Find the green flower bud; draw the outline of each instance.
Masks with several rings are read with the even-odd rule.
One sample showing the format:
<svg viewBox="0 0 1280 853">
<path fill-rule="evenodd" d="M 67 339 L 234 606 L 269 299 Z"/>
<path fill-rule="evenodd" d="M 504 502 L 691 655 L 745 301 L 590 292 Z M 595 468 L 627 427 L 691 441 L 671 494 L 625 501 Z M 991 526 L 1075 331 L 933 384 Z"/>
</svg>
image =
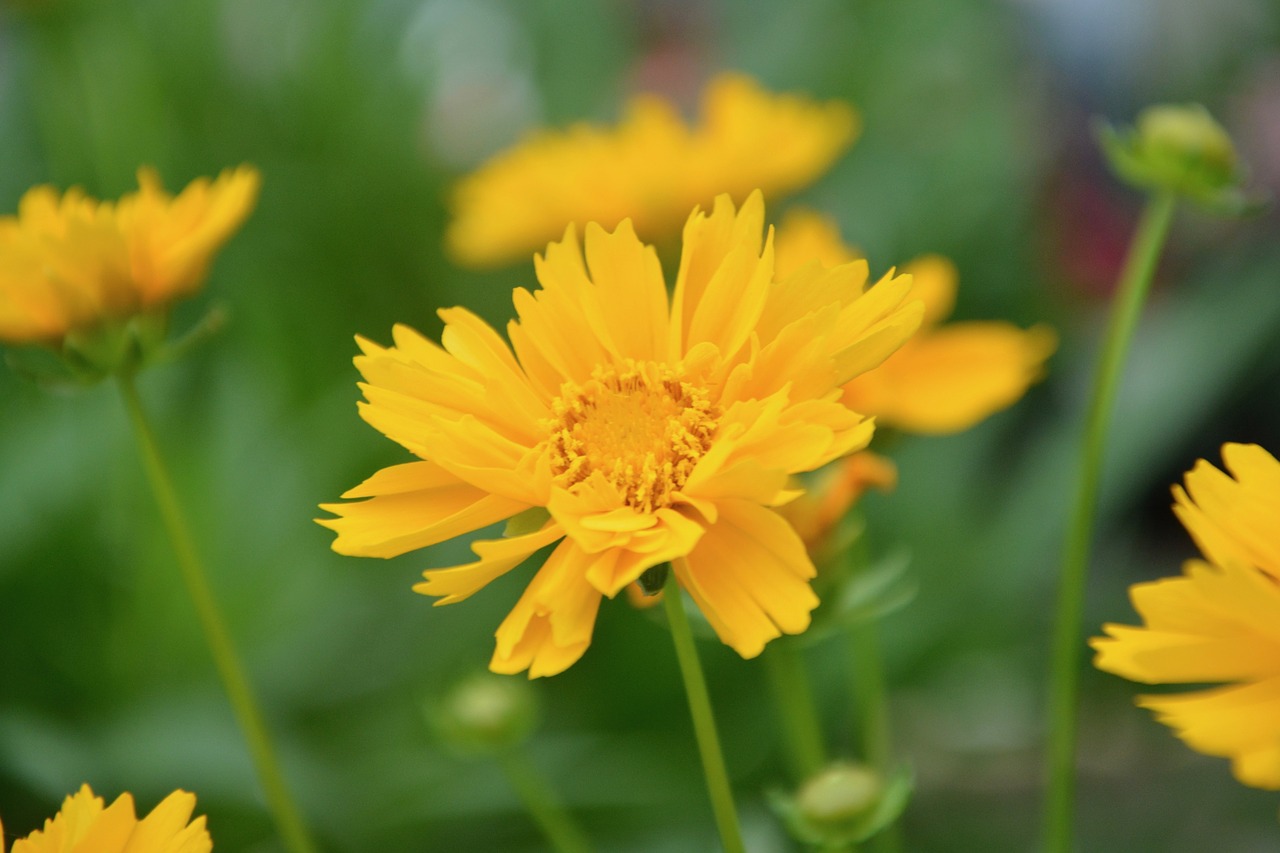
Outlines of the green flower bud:
<svg viewBox="0 0 1280 853">
<path fill-rule="evenodd" d="M 438 702 L 428 707 L 428 718 L 443 741 L 468 752 L 497 752 L 523 742 L 535 727 L 538 714 L 533 688 L 525 681 L 484 673 L 479 673 L 462 681 Z"/>
<path fill-rule="evenodd" d="M 810 825 L 823 834 L 844 832 L 868 813 L 877 803 L 885 787 L 879 774 L 867 767 L 855 764 L 839 763 L 830 766 L 809 779 L 796 794 L 795 803 L 800 816 Z"/>
<path fill-rule="evenodd" d="M 1247 199 L 1241 188 L 1243 174 L 1234 145 L 1226 132 L 1201 105 L 1158 105 L 1147 108 L 1138 117 L 1135 127 L 1118 130 L 1102 123 L 1098 128 L 1099 140 L 1111 168 L 1123 180 L 1140 189 L 1173 191 L 1217 212 L 1235 215 L 1247 213 L 1258 206 L 1257 200 Z"/>
<path fill-rule="evenodd" d="M 772 805 L 796 839 L 808 844 L 838 847 L 861 842 L 880 831 L 897 819 L 909 800 L 912 788 L 911 776 L 904 768 L 887 777 L 867 766 L 850 762 L 836 762 L 814 775 L 793 796 L 775 792 L 771 796 Z"/>
</svg>

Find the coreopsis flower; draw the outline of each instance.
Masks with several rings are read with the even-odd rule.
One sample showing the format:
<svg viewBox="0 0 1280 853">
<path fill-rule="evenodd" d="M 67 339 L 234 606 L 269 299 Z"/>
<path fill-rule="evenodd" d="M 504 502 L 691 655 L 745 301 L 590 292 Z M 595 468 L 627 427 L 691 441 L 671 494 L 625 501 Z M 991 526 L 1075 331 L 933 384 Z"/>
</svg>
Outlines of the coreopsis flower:
<svg viewBox="0 0 1280 853">
<path fill-rule="evenodd" d="M 755 188 L 770 197 L 799 189 L 820 177 L 856 137 L 859 122 L 852 108 L 841 102 L 818 103 L 796 94 L 770 94 L 745 75 L 728 73 L 713 78 L 704 91 L 698 122 L 689 126 L 670 102 L 649 93 L 630 98 L 616 127 L 580 123 L 565 130 L 543 130 L 495 157 L 457 184 L 452 203 L 454 219 L 447 233 L 447 246 L 455 261 L 470 266 L 494 266 L 524 258 L 560 235 L 567 224 L 595 222 L 609 229 L 628 218 L 641 238 L 652 243 L 676 236 L 694 205 L 706 205 L 723 192 L 740 202 Z"/>
<path fill-rule="evenodd" d="M 1236 779 L 1249 786 L 1280 790 L 1280 462 L 1258 445 L 1226 444 L 1221 453 L 1230 476 L 1201 459 L 1185 477 L 1185 488 L 1174 486 L 1175 512 L 1201 549 L 1205 559 L 1186 562 L 1183 576 L 1134 585 L 1130 590 L 1134 607 L 1145 622 L 1142 627 L 1105 624 L 1106 637 L 1092 639 L 1098 668 L 1147 684 L 1219 683 L 1226 686 L 1192 692 L 1141 697 L 1139 701 L 1197 752 L 1231 759 Z"/>
<path fill-rule="evenodd" d="M 102 330 L 120 327 L 134 318 L 162 312 L 169 303 L 201 288 L 213 255 L 248 216 L 256 200 L 260 177 L 254 168 L 244 166 L 223 172 L 216 180 L 196 179 L 175 197 L 164 191 L 155 172 L 145 167 L 138 172 L 139 190 L 114 202 L 93 200 L 75 187 L 62 195 L 48 185 L 30 189 L 20 201 L 18 216 L 0 217 L 0 341 L 18 344 L 33 343 L 61 347 L 73 336 L 79 341 Z"/>
<path fill-rule="evenodd" d="M 913 278 L 913 296 L 924 302 L 925 312 L 921 330 L 881 366 L 858 377 L 845 387 L 845 403 L 854 409 L 875 416 L 880 423 L 916 433 L 943 434 L 962 431 L 1016 402 L 1043 375 L 1044 363 L 1056 347 L 1056 335 L 1044 325 L 1023 330 L 1007 322 L 990 321 L 943 324 L 954 308 L 958 274 L 952 262 L 940 256 L 927 254 L 902 267 Z M 827 266 L 850 261 L 859 255 L 842 241 L 833 221 L 810 211 L 792 211 L 783 219 L 777 233 L 777 259 L 780 275 L 815 260 Z"/>
<path fill-rule="evenodd" d="M 869 288 L 863 261 L 774 279 L 772 239 L 763 239 L 764 205 L 758 191 L 737 212 L 728 196 L 719 196 L 710 215 L 696 210 L 687 221 L 673 295 L 669 297 L 655 250 L 641 243 L 627 219 L 613 233 L 589 223 L 581 245 L 573 226 L 535 262 L 539 291 L 515 290 L 516 319 L 507 326 L 510 345 L 471 313 L 458 307 L 440 312 L 445 324 L 440 347 L 405 326 L 396 326 L 390 348 L 360 339 L 365 420 L 420 458 L 383 470 L 342 497 L 362 500 L 323 506 L 340 517 L 319 522 L 336 531 L 336 552 L 389 558 L 511 518 L 505 537 L 473 543 L 477 562 L 428 572 L 415 589 L 446 604 L 462 601 L 540 550 L 555 546 L 499 629 L 490 668 L 501 673 L 555 674 L 573 664 L 588 647 L 601 598 L 618 594 L 647 570 L 669 562 L 679 585 L 692 597 L 722 641 L 751 658 L 772 638 L 804 631 L 817 601 L 809 585 L 815 571 L 801 539 L 774 508 L 793 496 L 788 479 L 866 446 L 874 423 L 839 401 L 839 386 L 883 361 L 918 325 L 921 307 L 908 300 L 909 278 L 887 277 Z"/>
<path fill-rule="evenodd" d="M 212 841 L 207 831 L 205 816 L 190 820 L 196 801 L 195 795 L 180 790 L 172 792 L 143 819 L 137 819 L 133 798 L 127 793 L 121 795 L 108 807 L 85 783 L 76 794 L 67 797 L 57 815 L 45 821 L 44 827 L 13 843 L 9 853 L 207 853 L 212 850 Z M 3 838 L 0 834 L 0 853 L 4 850 Z"/>
</svg>

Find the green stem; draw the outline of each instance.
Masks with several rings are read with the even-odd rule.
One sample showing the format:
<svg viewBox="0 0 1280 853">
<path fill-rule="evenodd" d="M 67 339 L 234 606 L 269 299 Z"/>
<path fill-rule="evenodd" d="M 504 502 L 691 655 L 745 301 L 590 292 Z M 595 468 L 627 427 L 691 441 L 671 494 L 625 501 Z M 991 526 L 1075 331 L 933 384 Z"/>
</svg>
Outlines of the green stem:
<svg viewBox="0 0 1280 853">
<path fill-rule="evenodd" d="M 1128 348 L 1148 291 L 1173 215 L 1176 197 L 1169 191 L 1152 196 L 1143 214 L 1126 259 L 1095 378 L 1080 461 L 1080 480 L 1064 550 L 1054 636 L 1050 709 L 1049 783 L 1045 830 L 1045 850 L 1049 853 L 1069 853 L 1072 847 L 1074 806 L 1077 691 L 1079 676 L 1080 634 L 1087 567 L 1107 436 Z"/>
<path fill-rule="evenodd" d="M 293 853 L 314 853 L 315 848 L 286 786 L 261 713 L 209 585 L 170 477 L 161 457 L 157 441 L 147 418 L 132 375 L 124 372 L 118 376 L 118 383 L 137 441 L 148 479 L 176 554 L 181 574 L 194 605 L 217 670 L 247 743 L 269 805 L 286 846 Z"/>
<path fill-rule="evenodd" d="M 803 782 L 822 768 L 825 763 L 825 750 L 811 683 L 803 659 L 795 645 L 786 636 L 768 644 L 762 655 L 764 665 L 780 718 L 789 758 L 797 782 Z"/>
<path fill-rule="evenodd" d="M 521 748 L 516 748 L 499 754 L 499 759 L 504 771 L 528 812 L 542 831 L 554 850 L 560 853 L 588 853 L 592 848 L 587 838 L 552 792 L 549 784 Z"/>
<path fill-rule="evenodd" d="M 673 570 L 668 578 L 665 589 L 664 604 L 689 705 L 705 777 L 724 853 L 745 853 L 735 805 L 711 707 L 708 691 L 688 619 L 684 609 L 682 593 Z"/>
<path fill-rule="evenodd" d="M 891 774 L 892 749 L 887 706 L 887 691 L 880 648 L 878 623 L 872 619 L 854 626 L 851 632 L 852 683 L 855 700 L 855 717 L 858 727 L 858 751 L 862 760 L 886 778 Z M 895 823 L 886 827 L 866 842 L 866 848 L 874 853 L 898 853 L 902 848 L 898 827 Z"/>
<path fill-rule="evenodd" d="M 879 645 L 878 626 L 873 620 L 855 625 L 851 632 L 851 656 L 855 703 L 855 719 L 858 725 L 857 739 L 860 758 L 870 766 L 881 772 L 887 771 L 891 753 L 886 702 L 886 691 Z"/>
</svg>

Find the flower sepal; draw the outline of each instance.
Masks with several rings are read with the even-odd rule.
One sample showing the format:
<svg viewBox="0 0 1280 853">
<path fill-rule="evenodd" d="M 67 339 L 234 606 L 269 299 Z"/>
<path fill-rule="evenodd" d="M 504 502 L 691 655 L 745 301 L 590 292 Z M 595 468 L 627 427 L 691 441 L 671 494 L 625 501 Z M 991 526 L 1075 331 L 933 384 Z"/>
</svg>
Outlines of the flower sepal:
<svg viewBox="0 0 1280 853">
<path fill-rule="evenodd" d="M 774 790 L 770 795 L 770 804 L 796 840 L 825 849 L 841 849 L 867 840 L 893 823 L 902 813 L 910 799 L 914 785 L 912 772 L 905 766 L 900 766 L 887 778 L 872 768 L 855 762 L 837 761 L 810 777 L 793 795 Z"/>
<path fill-rule="evenodd" d="M 1151 106 L 1140 113 L 1134 127 L 1118 129 L 1103 120 L 1096 123 L 1095 133 L 1109 166 L 1126 183 L 1147 191 L 1170 191 L 1187 198 L 1209 211 L 1218 215 L 1238 217 L 1256 214 L 1266 207 L 1265 199 L 1246 194 L 1242 186 L 1245 175 L 1230 137 L 1201 104 Z"/>
<path fill-rule="evenodd" d="M 92 385 L 112 376 L 135 373 L 155 363 L 176 360 L 214 336 L 225 326 L 226 311 L 214 306 L 190 330 L 178 338 L 169 340 L 169 313 L 162 310 L 137 314 L 124 319 L 107 322 L 90 329 L 70 331 L 57 344 L 16 347 L 6 351 L 6 363 L 15 373 L 42 386 L 54 388 L 81 387 Z"/>
</svg>

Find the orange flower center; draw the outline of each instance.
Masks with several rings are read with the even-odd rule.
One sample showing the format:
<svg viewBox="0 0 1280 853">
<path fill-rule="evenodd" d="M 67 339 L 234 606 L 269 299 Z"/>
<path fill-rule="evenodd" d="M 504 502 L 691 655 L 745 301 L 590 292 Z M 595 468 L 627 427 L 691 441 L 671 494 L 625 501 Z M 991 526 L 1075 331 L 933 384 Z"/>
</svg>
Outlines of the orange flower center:
<svg viewBox="0 0 1280 853">
<path fill-rule="evenodd" d="M 585 384 L 564 383 L 560 397 L 553 402 L 550 447 L 552 470 L 560 487 L 569 488 L 598 472 L 621 492 L 627 505 L 646 513 L 672 504 L 673 494 L 682 488 L 699 459 L 709 450 L 720 412 L 710 403 L 707 389 L 683 381 L 679 374 L 664 364 L 629 362 L 624 370 L 600 366 Z"/>
</svg>

